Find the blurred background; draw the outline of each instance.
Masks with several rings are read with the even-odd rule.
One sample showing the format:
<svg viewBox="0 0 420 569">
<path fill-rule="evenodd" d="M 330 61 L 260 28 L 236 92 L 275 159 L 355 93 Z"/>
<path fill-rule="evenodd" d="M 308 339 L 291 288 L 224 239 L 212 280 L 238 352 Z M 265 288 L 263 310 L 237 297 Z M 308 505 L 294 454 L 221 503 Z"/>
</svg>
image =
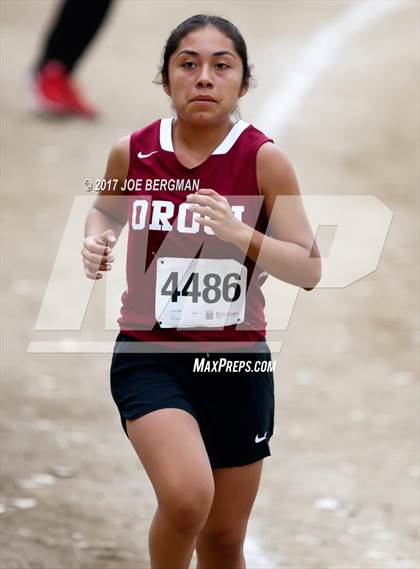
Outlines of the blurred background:
<svg viewBox="0 0 420 569">
<path fill-rule="evenodd" d="M 109 389 L 110 353 L 29 352 L 31 341 L 56 341 L 71 348 L 72 334 L 35 331 L 35 324 L 75 197 L 84 195 L 83 180 L 102 176 L 110 146 L 120 137 L 171 113 L 168 99 L 154 82 L 164 43 L 174 26 L 193 13 L 210 12 L 232 19 L 246 39 L 257 84 L 241 102 L 242 118 L 272 135 L 295 168 L 303 195 L 374 195 L 393 213 L 376 270 L 344 288 L 320 285 L 310 293 L 294 288 L 293 311 L 285 329 L 268 333 L 268 341 L 283 344 L 276 354 L 276 428 L 270 443 L 272 456 L 265 460 L 260 490 L 251 517 L 245 551 L 249 569 L 419 569 L 418 542 L 419 516 L 418 393 L 419 33 L 419 3 L 415 1 L 217 1 L 114 1 L 96 36 L 78 62 L 70 80 L 84 100 L 73 100 L 74 115 L 63 119 L 42 115 L 33 108 L 34 88 L 52 76 L 34 77 L 33 72 L 61 3 L 54 1 L 1 0 L 1 113 L 3 265 L 2 358 L 3 367 L 2 400 L 2 568 L 140 569 L 148 567 L 147 532 L 155 507 L 154 493 L 146 475 L 123 432 Z M 97 339 L 92 332 L 103 326 L 103 288 L 97 286 L 81 334 L 84 339 Z M 334 235 L 334 226 L 322 228 L 317 237 L 323 257 L 327 259 Z M 100 337 L 113 341 L 116 332 L 110 331 Z M 73 245 L 79 256 L 82 235 Z M 272 295 L 277 281 L 266 283 Z"/>
</svg>

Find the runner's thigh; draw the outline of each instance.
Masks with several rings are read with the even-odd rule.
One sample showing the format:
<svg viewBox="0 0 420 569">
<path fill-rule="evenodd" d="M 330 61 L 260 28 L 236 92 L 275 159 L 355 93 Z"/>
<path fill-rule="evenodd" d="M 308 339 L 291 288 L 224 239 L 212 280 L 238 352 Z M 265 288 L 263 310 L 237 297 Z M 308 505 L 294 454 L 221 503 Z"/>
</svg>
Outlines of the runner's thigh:
<svg viewBox="0 0 420 569">
<path fill-rule="evenodd" d="M 191 502 L 198 501 L 198 505 L 211 505 L 214 494 L 214 481 L 210 464 L 197 421 L 191 414 L 184 410 L 175 408 L 163 408 L 146 414 L 136 420 L 127 420 L 127 429 L 130 440 L 152 483 L 160 506 L 181 502 L 187 505 Z"/>
</svg>

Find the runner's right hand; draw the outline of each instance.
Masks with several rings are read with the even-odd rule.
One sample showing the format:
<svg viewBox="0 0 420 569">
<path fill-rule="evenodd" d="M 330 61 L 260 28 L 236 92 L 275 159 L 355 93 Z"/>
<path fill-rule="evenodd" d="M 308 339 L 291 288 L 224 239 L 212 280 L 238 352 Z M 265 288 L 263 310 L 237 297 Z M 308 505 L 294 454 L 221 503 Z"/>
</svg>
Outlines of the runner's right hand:
<svg viewBox="0 0 420 569">
<path fill-rule="evenodd" d="M 116 233 L 110 229 L 101 234 L 88 236 L 83 241 L 83 246 L 81 251 L 85 273 L 88 278 L 96 280 L 102 278 L 103 274 L 99 271 L 107 271 L 111 270 L 114 258 L 111 254 L 114 246 L 117 240 Z"/>
</svg>

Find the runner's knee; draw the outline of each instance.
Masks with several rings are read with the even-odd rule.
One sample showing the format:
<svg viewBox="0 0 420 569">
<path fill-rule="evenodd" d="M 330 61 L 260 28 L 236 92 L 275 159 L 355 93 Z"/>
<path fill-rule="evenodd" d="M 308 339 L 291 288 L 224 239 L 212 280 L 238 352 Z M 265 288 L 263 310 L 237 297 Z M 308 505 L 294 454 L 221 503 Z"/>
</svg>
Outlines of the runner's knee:
<svg viewBox="0 0 420 569">
<path fill-rule="evenodd" d="M 195 484 L 193 488 L 184 487 L 166 492 L 164 497 L 161 497 L 158 501 L 160 513 L 164 516 L 164 519 L 180 532 L 193 533 L 198 532 L 204 525 L 209 514 L 213 498 L 214 489 L 210 485 L 206 484 L 199 485 Z"/>
<path fill-rule="evenodd" d="M 219 557 L 227 560 L 231 558 L 236 559 L 238 555 L 242 550 L 246 532 L 246 526 L 237 528 L 231 527 L 226 527 L 217 529 L 207 530 L 199 536 L 197 544 L 197 551 L 199 552 L 201 548 L 204 551 L 212 551 L 217 552 Z"/>
</svg>

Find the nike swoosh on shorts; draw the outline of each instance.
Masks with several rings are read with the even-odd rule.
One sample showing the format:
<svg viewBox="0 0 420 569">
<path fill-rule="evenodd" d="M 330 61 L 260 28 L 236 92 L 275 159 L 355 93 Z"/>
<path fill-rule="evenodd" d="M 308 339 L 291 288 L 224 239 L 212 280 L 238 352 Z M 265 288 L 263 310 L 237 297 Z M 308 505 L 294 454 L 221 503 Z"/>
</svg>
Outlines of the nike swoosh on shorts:
<svg viewBox="0 0 420 569">
<path fill-rule="evenodd" d="M 259 437 L 258 434 L 256 435 L 255 440 L 256 443 L 260 442 L 266 438 L 267 434 L 267 432 L 261 437 Z"/>
</svg>

